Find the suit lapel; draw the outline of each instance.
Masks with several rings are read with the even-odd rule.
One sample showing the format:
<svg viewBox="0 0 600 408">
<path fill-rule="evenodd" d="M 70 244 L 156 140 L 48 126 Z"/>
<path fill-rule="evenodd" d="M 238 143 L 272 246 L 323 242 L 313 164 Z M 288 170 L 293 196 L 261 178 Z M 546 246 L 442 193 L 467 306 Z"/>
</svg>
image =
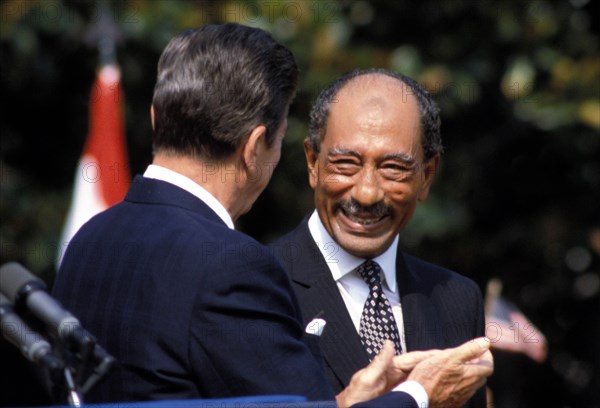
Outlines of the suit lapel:
<svg viewBox="0 0 600 408">
<path fill-rule="evenodd" d="M 296 287 L 301 301 L 304 321 L 308 323 L 318 312 L 324 311 L 327 324 L 320 341 L 325 360 L 341 383 L 347 385 L 355 372 L 368 365 L 369 361 L 336 284 L 331 275 L 325 260 L 313 240 L 308 228 L 308 217 L 306 217 L 291 238 L 297 250 L 294 261 L 289 264 L 290 276 Z M 404 324 L 404 329 L 407 351 L 439 348 L 443 341 L 443 334 L 438 313 L 430 300 L 430 290 L 416 271 L 407 262 L 399 247 L 397 251 L 396 270 L 396 278 L 398 283 Z"/>
<path fill-rule="evenodd" d="M 368 365 L 369 361 L 336 284 L 322 255 L 313 240 L 308 228 L 306 218 L 301 225 L 298 233 L 294 238 L 295 242 L 301 249 L 298 261 L 292 263 L 291 277 L 295 284 L 302 286 L 297 291 L 302 298 L 303 317 L 307 323 L 319 312 L 324 311 L 324 318 L 327 323 L 320 340 L 320 344 L 326 361 L 334 373 L 343 384 L 348 384 L 353 374 L 358 370 Z"/>
<path fill-rule="evenodd" d="M 407 263 L 400 249 L 398 247 L 396 266 L 397 281 L 399 285 L 403 318 L 404 322 L 404 329 L 407 351 L 422 350 L 440 347 L 442 336 L 441 328 L 439 325 L 440 319 L 437 312 L 429 299 L 428 291 L 417 272 L 411 269 Z"/>
</svg>

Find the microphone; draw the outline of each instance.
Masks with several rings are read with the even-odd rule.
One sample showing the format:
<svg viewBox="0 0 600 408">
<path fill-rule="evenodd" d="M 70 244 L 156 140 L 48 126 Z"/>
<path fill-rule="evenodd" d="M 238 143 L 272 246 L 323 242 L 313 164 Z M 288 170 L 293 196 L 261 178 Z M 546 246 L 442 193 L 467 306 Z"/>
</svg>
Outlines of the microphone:
<svg viewBox="0 0 600 408">
<path fill-rule="evenodd" d="M 50 344 L 38 333 L 29 327 L 14 311 L 12 305 L 7 297 L 0 293 L 0 329 L 2 336 L 8 341 L 21 350 L 22 354 L 30 361 L 44 366 L 52 371 L 64 369 L 64 365 L 60 359 L 53 354 Z"/>
<path fill-rule="evenodd" d="M 45 283 L 16 262 L 8 262 L 0 268 L 0 291 L 16 305 L 25 304 L 32 314 L 46 324 L 53 335 L 73 348 L 86 360 L 90 357 L 97 340 L 81 326 L 79 320 L 61 306 L 59 302 L 52 298 L 46 291 Z"/>
<path fill-rule="evenodd" d="M 94 350 L 93 358 L 95 365 L 92 374 L 88 378 L 81 388 L 83 394 L 87 393 L 92 387 L 106 375 L 110 372 L 116 363 L 116 359 L 112 356 L 104 349 L 97 343 Z"/>
</svg>

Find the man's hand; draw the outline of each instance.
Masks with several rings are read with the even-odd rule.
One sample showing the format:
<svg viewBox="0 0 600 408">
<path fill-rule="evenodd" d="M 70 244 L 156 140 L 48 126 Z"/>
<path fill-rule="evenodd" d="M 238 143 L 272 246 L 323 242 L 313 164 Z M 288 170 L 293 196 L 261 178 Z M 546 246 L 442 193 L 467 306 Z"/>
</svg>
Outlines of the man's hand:
<svg viewBox="0 0 600 408">
<path fill-rule="evenodd" d="M 356 403 L 372 399 L 392 389 L 407 378 L 411 370 L 420 362 L 439 353 L 439 350 L 423 351 L 416 351 L 394 356 L 395 352 L 393 343 L 390 341 L 386 341 L 383 348 L 368 366 L 356 372 L 352 377 L 350 383 L 341 393 L 336 396 L 337 405 L 343 408 L 348 407 Z"/>
<path fill-rule="evenodd" d="M 487 338 L 479 338 L 465 343 L 457 348 L 442 350 L 434 356 L 423 361 L 416 365 L 406 380 L 418 381 L 425 389 L 429 397 L 429 408 L 447 408 L 461 406 L 480 388 L 485 384 L 486 378 L 493 373 L 493 359 L 489 350 L 490 342 Z"/>
<path fill-rule="evenodd" d="M 441 352 L 441 350 L 433 349 L 432 350 L 407 352 L 400 355 L 395 356 L 391 365 L 386 372 L 387 383 L 390 390 L 406 380 L 416 365 L 425 360 Z"/>
<path fill-rule="evenodd" d="M 490 344 L 489 340 L 485 338 L 479 338 L 467 342 L 458 347 L 444 350 L 415 351 L 396 356 L 392 342 L 386 341 L 382 350 L 368 366 L 356 372 L 352 377 L 350 383 L 341 393 L 336 396 L 336 401 L 339 407 L 345 408 L 357 403 L 375 398 L 393 389 L 400 383 L 406 380 L 416 381 L 423 386 L 429 397 L 429 408 L 446 408 L 457 407 L 463 404 L 481 387 L 485 384 L 485 380 L 493 371 L 493 359 L 489 350 Z"/>
<path fill-rule="evenodd" d="M 340 393 L 336 397 L 337 406 L 341 408 L 346 408 L 356 403 L 372 399 L 380 395 L 385 392 L 387 387 L 386 380 L 386 373 L 392 364 L 395 352 L 392 341 L 386 341 L 381 351 L 371 362 L 368 366 L 356 372 L 352 377 L 349 385 Z"/>
</svg>

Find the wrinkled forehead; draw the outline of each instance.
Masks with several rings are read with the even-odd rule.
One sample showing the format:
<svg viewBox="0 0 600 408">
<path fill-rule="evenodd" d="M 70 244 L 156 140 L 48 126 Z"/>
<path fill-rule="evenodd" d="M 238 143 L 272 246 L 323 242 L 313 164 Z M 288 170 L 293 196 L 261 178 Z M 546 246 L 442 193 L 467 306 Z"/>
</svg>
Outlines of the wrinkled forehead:
<svg viewBox="0 0 600 408">
<path fill-rule="evenodd" d="M 395 141 L 396 137 L 410 143 L 413 150 L 421 145 L 421 127 L 420 112 L 417 100 L 407 85 L 395 78 L 379 74 L 356 77 L 342 88 L 331 105 L 330 113 L 325 138 L 333 137 L 339 143 L 342 138 L 345 143 L 349 141 L 347 136 L 351 134 L 358 135 L 368 143 L 377 143 L 380 138 L 388 142 Z"/>
<path fill-rule="evenodd" d="M 367 74 L 353 79 L 340 89 L 331 105 L 329 119 L 336 119 L 344 121 L 352 120 L 359 117 L 368 122 L 385 119 L 386 123 L 399 125 L 404 122 L 407 126 L 416 127 L 415 131 L 420 132 L 420 112 L 417 99 L 409 86 L 395 78 L 380 74 Z"/>
</svg>

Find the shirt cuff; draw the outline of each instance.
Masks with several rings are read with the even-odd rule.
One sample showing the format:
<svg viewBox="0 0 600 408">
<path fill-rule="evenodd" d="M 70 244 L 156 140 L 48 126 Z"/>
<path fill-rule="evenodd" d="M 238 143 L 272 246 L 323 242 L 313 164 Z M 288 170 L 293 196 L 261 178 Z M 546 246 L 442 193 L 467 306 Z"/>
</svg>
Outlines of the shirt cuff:
<svg viewBox="0 0 600 408">
<path fill-rule="evenodd" d="M 413 397 L 417 403 L 417 406 L 421 408 L 428 408 L 429 399 L 427 393 L 422 385 L 415 381 L 406 381 L 396 387 L 393 391 L 401 391 L 407 393 Z"/>
</svg>

